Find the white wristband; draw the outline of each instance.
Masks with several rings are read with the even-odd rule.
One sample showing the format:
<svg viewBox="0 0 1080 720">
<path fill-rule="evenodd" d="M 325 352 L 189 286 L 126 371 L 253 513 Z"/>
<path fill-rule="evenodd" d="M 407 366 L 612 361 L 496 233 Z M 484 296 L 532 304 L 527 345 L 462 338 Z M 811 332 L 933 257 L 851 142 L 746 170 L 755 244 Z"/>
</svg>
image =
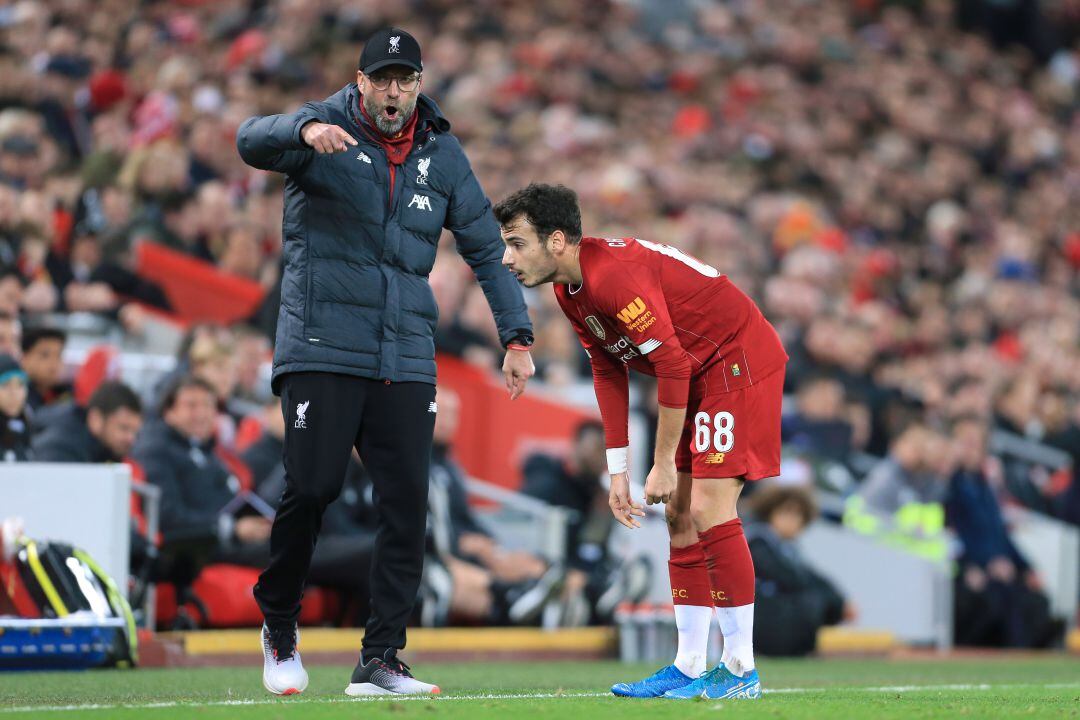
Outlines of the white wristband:
<svg viewBox="0 0 1080 720">
<path fill-rule="evenodd" d="M 626 472 L 628 468 L 628 447 L 622 447 L 620 448 L 610 448 L 606 450 L 607 458 L 608 472 L 613 475 Z"/>
</svg>

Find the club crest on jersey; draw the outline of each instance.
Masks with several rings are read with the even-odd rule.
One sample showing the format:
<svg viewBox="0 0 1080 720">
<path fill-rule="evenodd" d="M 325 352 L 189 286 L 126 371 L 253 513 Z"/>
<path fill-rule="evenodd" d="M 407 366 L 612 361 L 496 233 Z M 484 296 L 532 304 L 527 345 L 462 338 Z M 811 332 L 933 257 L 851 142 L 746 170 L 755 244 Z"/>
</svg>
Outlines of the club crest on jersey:
<svg viewBox="0 0 1080 720">
<path fill-rule="evenodd" d="M 419 159 L 417 168 L 418 170 L 417 184 L 428 184 L 428 172 L 431 162 L 431 157 Z"/>
<path fill-rule="evenodd" d="M 732 375 L 735 377 L 739 377 L 741 374 L 741 370 L 739 364 L 732 364 L 731 369 Z"/>
<path fill-rule="evenodd" d="M 396 54 L 400 53 L 400 44 L 401 36 L 391 36 L 389 39 L 389 46 L 388 53 Z"/>
<path fill-rule="evenodd" d="M 595 316 L 591 315 L 585 318 L 586 323 L 590 329 L 600 340 L 604 340 L 606 337 L 606 333 L 604 328 Z"/>
<path fill-rule="evenodd" d="M 432 208 L 430 202 L 430 197 L 414 193 L 413 197 L 408 204 L 409 208 L 415 207 L 418 209 L 425 210 L 431 212 Z"/>
</svg>

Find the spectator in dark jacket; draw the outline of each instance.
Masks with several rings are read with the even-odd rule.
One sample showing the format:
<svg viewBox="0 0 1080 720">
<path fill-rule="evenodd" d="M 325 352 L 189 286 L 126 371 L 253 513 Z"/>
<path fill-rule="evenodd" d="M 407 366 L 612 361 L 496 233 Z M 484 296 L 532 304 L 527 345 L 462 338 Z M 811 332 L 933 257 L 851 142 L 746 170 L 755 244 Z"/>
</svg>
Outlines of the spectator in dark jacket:
<svg viewBox="0 0 1080 720">
<path fill-rule="evenodd" d="M 33 459 L 30 444 L 29 426 L 26 415 L 27 387 L 28 383 L 26 374 L 16 359 L 10 355 L 0 354 L 0 460 L 7 462 L 27 461 Z"/>
<path fill-rule="evenodd" d="M 85 409 L 72 402 L 66 404 L 33 440 L 35 460 L 45 462 L 66 462 L 91 463 L 120 462 L 130 454 L 142 424 L 141 403 L 136 393 L 120 381 L 106 381 L 92 394 Z"/>
<path fill-rule="evenodd" d="M 957 645 L 1024 647 L 1044 647 L 1054 640 L 1057 629 L 1050 618 L 1048 601 L 1043 593 L 1041 580 L 1015 545 L 1005 524 L 1000 505 L 987 475 L 988 457 L 986 448 L 987 428 L 982 420 L 964 417 L 953 425 L 953 446 L 957 467 L 951 478 L 946 503 L 946 514 L 963 547 L 956 587 L 955 633 Z"/>
<path fill-rule="evenodd" d="M 531 622 L 538 614 L 561 578 L 561 571 L 554 569 L 545 575 L 547 563 L 539 557 L 524 551 L 509 551 L 500 546 L 469 505 L 464 472 L 451 455 L 451 443 L 458 427 L 461 401 L 455 392 L 444 386 L 437 389 L 438 412 L 433 433 L 434 443 L 430 470 L 429 515 L 435 549 L 450 575 L 452 591 L 448 610 L 453 614 L 473 620 L 522 623 Z M 534 587 L 538 589 L 531 595 L 531 602 L 513 603 Z"/>
<path fill-rule="evenodd" d="M 235 517 L 225 510 L 240 489 L 240 482 L 215 455 L 214 422 L 217 415 L 217 404 L 214 389 L 206 381 L 187 376 L 175 383 L 163 399 L 160 420 L 150 423 L 139 437 L 132 455 L 146 473 L 147 480 L 161 489 L 161 527 L 164 543 L 210 541 L 215 543 L 214 549 L 234 542 L 249 543 L 266 541 L 270 535 L 270 521 L 258 515 Z"/>
<path fill-rule="evenodd" d="M 142 407 L 138 395 L 120 381 L 106 381 L 95 390 L 84 409 L 73 401 L 49 406 L 47 411 L 36 416 L 35 421 L 41 421 L 43 415 L 48 415 L 48 420 L 33 438 L 32 445 L 35 461 L 71 463 L 115 463 L 125 461 L 130 454 L 142 425 Z M 133 493 L 133 511 L 129 547 L 132 576 L 138 578 L 134 583 L 132 599 L 141 595 L 152 572 L 156 549 L 137 510 L 143 501 Z"/>
<path fill-rule="evenodd" d="M 607 543 L 614 522 L 608 503 L 608 491 L 600 482 L 607 474 L 606 455 L 602 423 L 588 419 L 575 428 L 573 448 L 568 458 L 539 454 L 527 458 L 524 467 L 524 493 L 553 505 L 568 508 L 574 512 L 568 524 L 566 546 L 568 568 L 562 592 L 564 607 L 587 606 L 599 610 L 601 598 L 612 583 L 612 573 L 617 569 L 608 562 Z"/>
<path fill-rule="evenodd" d="M 797 412 L 783 420 L 782 429 L 784 443 L 812 458 L 846 462 L 853 448 L 853 426 L 848 416 L 843 385 L 836 379 L 820 375 L 801 383 L 797 395 Z"/>
<path fill-rule="evenodd" d="M 756 617 L 754 637 L 755 648 L 760 654 L 787 656 L 808 654 L 815 649 L 818 631 L 824 626 L 837 624 L 843 619 L 853 617 L 854 612 L 834 585 L 810 567 L 800 555 L 795 540 L 816 516 L 817 510 L 813 497 L 806 488 L 773 484 L 763 488 L 747 501 L 757 521 L 746 533 L 756 572 Z"/>
<path fill-rule="evenodd" d="M 535 454 L 525 460 L 523 493 L 549 503 L 577 511 L 568 529 L 567 558 L 573 571 L 569 574 L 582 580 L 604 560 L 607 540 L 613 521 L 607 501 L 609 495 L 600 480 L 607 472 L 606 457 L 602 423 L 588 419 L 575 428 L 573 450 L 568 458 L 555 457 L 547 454 Z"/>
<path fill-rule="evenodd" d="M 60 402 L 70 397 L 72 389 L 70 383 L 61 383 L 63 368 L 62 354 L 66 343 L 66 334 L 60 329 L 48 327 L 29 327 L 24 330 L 21 343 L 22 355 L 21 363 L 28 377 L 29 383 L 28 408 L 33 412 L 44 406 Z"/>
</svg>

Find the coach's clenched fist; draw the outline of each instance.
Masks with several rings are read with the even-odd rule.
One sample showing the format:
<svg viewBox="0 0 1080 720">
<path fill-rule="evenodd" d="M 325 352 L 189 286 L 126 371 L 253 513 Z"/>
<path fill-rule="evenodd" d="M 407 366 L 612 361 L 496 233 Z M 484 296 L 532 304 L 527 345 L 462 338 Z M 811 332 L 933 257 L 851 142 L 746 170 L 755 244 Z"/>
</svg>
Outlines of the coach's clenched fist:
<svg viewBox="0 0 1080 720">
<path fill-rule="evenodd" d="M 347 150 L 349 146 L 357 146 L 357 141 L 343 129 L 336 125 L 317 122 L 310 122 L 301 129 L 301 140 L 320 154 L 330 154 Z"/>
</svg>

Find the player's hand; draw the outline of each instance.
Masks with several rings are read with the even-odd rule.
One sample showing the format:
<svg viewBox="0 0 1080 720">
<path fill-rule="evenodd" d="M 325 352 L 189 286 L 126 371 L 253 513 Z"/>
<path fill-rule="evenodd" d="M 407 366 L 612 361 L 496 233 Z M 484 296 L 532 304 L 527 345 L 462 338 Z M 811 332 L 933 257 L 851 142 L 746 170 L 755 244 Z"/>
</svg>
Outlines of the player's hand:
<svg viewBox="0 0 1080 720">
<path fill-rule="evenodd" d="M 349 146 L 355 146 L 359 143 L 342 128 L 336 125 L 317 122 L 310 122 L 301 129 L 301 138 L 303 142 L 320 154 L 329 154 L 346 151 Z"/>
<path fill-rule="evenodd" d="M 502 368 L 507 388 L 513 401 L 523 394 L 528 380 L 535 374 L 535 368 L 529 351 L 523 350 L 507 350 Z"/>
<path fill-rule="evenodd" d="M 677 485 L 677 474 L 674 464 L 655 464 L 646 479 L 645 488 L 646 501 L 649 505 L 669 502 L 674 495 Z"/>
<path fill-rule="evenodd" d="M 635 517 L 642 517 L 646 514 L 640 503 L 635 503 L 630 496 L 629 481 L 627 472 L 610 475 L 611 481 L 609 496 L 609 506 L 616 520 L 625 526 L 632 529 L 641 526 Z"/>
</svg>

